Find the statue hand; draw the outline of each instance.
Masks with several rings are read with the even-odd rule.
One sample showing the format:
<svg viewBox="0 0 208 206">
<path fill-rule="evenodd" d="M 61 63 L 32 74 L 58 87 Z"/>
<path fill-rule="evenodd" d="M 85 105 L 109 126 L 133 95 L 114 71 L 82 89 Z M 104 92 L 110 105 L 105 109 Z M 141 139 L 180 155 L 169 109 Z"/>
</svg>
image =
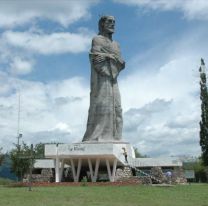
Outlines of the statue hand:
<svg viewBox="0 0 208 206">
<path fill-rule="evenodd" d="M 105 57 L 103 55 L 95 54 L 93 57 L 93 61 L 95 64 L 100 63 L 104 61 L 105 61 Z"/>
<path fill-rule="evenodd" d="M 125 61 L 120 57 L 117 59 L 119 64 L 120 64 L 122 69 L 126 68 L 125 67 Z"/>
<path fill-rule="evenodd" d="M 107 58 L 110 59 L 112 59 L 116 61 L 116 56 L 112 54 L 108 54 Z"/>
</svg>

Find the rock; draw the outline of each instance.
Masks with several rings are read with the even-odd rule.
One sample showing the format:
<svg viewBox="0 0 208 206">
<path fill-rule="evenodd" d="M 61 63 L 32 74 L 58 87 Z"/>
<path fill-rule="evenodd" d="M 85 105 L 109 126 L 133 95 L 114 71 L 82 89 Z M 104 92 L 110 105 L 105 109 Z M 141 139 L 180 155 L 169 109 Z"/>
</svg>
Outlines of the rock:
<svg viewBox="0 0 208 206">
<path fill-rule="evenodd" d="M 120 181 L 126 181 L 130 179 L 132 179 L 133 175 L 132 172 L 131 167 L 126 166 L 122 168 L 118 168 L 116 171 L 116 179 L 115 177 L 116 181 L 122 182 Z"/>
<path fill-rule="evenodd" d="M 161 167 L 153 167 L 152 169 L 151 167 L 150 175 L 153 177 L 152 180 L 153 183 L 161 183 L 159 184 L 164 183 L 166 182 L 166 178 L 165 175 L 164 175 L 162 170 Z"/>
<path fill-rule="evenodd" d="M 181 183 L 187 183 L 187 179 L 185 178 L 183 168 L 181 167 L 177 168 L 175 168 L 173 172 L 172 179 L 171 177 L 172 183 L 178 184 Z"/>
<path fill-rule="evenodd" d="M 148 176 L 142 176 L 144 177 L 139 177 L 140 180 L 142 184 L 147 185 L 151 185 L 152 183 L 152 181 L 150 177 Z"/>
</svg>

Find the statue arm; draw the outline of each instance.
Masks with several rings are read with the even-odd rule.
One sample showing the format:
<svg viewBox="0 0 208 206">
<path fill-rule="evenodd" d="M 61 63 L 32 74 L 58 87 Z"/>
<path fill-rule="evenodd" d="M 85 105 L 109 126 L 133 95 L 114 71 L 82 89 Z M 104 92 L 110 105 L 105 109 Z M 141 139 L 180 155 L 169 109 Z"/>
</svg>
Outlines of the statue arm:
<svg viewBox="0 0 208 206">
<path fill-rule="evenodd" d="M 118 52 L 116 56 L 115 54 L 115 57 L 119 70 L 120 71 L 125 68 L 125 62 L 122 57 L 121 55 L 120 48 L 119 44 L 117 43 L 116 42 L 117 48 L 117 52 Z"/>
<path fill-rule="evenodd" d="M 104 46 L 103 47 L 104 43 L 102 37 L 96 36 L 92 41 L 92 46 L 90 54 L 90 57 L 91 63 L 96 71 L 102 75 L 109 76 L 110 76 L 114 79 L 116 79 L 120 71 L 125 68 L 125 63 L 121 56 L 120 51 L 119 44 L 116 42 L 114 42 L 115 46 L 115 50 L 113 51 L 110 50 Z M 112 69 L 112 68 L 108 66 L 111 64 L 112 61 L 112 64 L 116 66 L 116 69 Z"/>
<path fill-rule="evenodd" d="M 94 37 L 92 41 L 92 46 L 90 54 L 90 57 L 91 63 L 96 71 L 102 75 L 109 76 L 111 76 L 111 74 L 108 67 L 105 66 L 107 60 L 109 62 L 110 54 L 104 52 L 103 50 L 102 41 L 103 40 L 98 37 Z M 112 58 L 114 58 L 113 56 Z"/>
<path fill-rule="evenodd" d="M 94 61 L 94 62 L 99 63 L 106 60 L 107 59 L 112 59 L 116 60 L 115 55 L 111 53 L 111 52 L 107 50 L 103 47 L 102 42 L 104 40 L 100 39 L 102 38 L 97 37 L 93 38 L 92 42 L 92 46 L 90 54 L 91 54 Z"/>
</svg>

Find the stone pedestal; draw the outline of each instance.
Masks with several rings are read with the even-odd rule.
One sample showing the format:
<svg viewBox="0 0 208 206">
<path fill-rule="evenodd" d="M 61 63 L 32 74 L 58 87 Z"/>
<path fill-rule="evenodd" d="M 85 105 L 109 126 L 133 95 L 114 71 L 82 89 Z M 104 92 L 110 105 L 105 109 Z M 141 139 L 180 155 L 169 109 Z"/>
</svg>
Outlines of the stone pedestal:
<svg viewBox="0 0 208 206">
<path fill-rule="evenodd" d="M 125 148 L 127 152 L 128 156 L 128 162 L 131 162 L 131 158 L 135 158 L 134 151 L 131 145 L 127 142 L 85 142 L 80 143 L 70 144 L 49 144 L 45 145 L 45 157 L 48 158 L 54 159 L 55 163 L 55 181 L 60 183 L 62 176 L 64 165 L 67 164 L 71 166 L 74 181 L 78 182 L 80 178 L 80 173 L 82 169 L 87 170 L 90 174 L 90 178 L 92 182 L 96 182 L 99 172 L 100 167 L 106 168 L 108 177 L 111 182 L 115 182 L 115 176 L 116 170 L 118 166 L 125 166 L 128 164 L 125 160 L 123 153 L 123 148 Z"/>
</svg>

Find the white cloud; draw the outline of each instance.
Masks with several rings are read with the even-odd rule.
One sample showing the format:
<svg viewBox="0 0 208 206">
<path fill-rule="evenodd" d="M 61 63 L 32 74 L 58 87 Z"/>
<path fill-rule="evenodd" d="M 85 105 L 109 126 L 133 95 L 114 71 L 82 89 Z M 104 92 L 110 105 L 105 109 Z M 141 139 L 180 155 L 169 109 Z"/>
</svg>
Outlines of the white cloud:
<svg viewBox="0 0 208 206">
<path fill-rule="evenodd" d="M 30 31 L 20 32 L 11 31 L 6 31 L 0 35 L 0 65 L 0 70 L 7 71 L 14 75 L 25 75 L 29 74 L 33 71 L 35 64 L 36 60 L 35 54 L 46 55 L 53 55 L 67 53 L 78 53 L 88 51 L 90 47 L 92 37 L 94 33 L 85 28 L 81 28 L 77 31 L 80 33 L 74 33 L 64 32 L 47 34 L 41 31 L 34 30 Z"/>
<path fill-rule="evenodd" d="M 60 122 L 56 124 L 54 128 L 54 129 L 51 130 L 58 130 L 65 131 L 69 133 L 71 132 L 71 130 L 68 124 L 67 124 L 63 122 Z"/>
<path fill-rule="evenodd" d="M 89 49 L 93 33 L 86 30 L 84 30 L 79 33 L 64 33 L 66 32 L 58 33 L 46 34 L 38 33 L 24 32 L 20 32 L 8 31 L 2 34 L 2 41 L 3 41 L 10 46 L 30 51 L 31 52 L 36 52 L 40 54 L 48 55 L 53 54 L 68 53 L 66 52 L 73 53 L 77 53 L 85 51 Z"/>
<path fill-rule="evenodd" d="M 200 155 L 199 139 L 198 135 L 199 131 L 198 125 L 200 114 L 199 116 L 199 111 L 194 111 L 192 106 L 186 105 L 181 105 L 181 107 L 177 106 L 177 101 L 168 101 L 160 99 L 161 100 L 157 99 L 150 103 L 149 103 L 138 109 L 131 109 L 124 114 L 125 121 L 124 128 L 124 136 L 130 138 L 132 143 L 137 146 L 142 154 L 146 154 L 152 156 L 156 156 L 187 155 Z M 195 107 L 200 107 L 198 103 Z"/>
<path fill-rule="evenodd" d="M 99 0 L 94 0 L 84 1 L 80 0 L 74 1 L 62 0 L 58 2 L 49 0 L 39 1 L 29 1 L 21 0 L 17 1 L 9 0 L 2 0 L 0 3 L 0 27 L 3 29 L 0 35 L 0 70 L 6 71 L 11 73 L 14 75 L 26 75 L 31 73 L 34 68 L 34 64 L 37 60 L 35 54 L 51 55 L 55 54 L 72 53 L 78 53 L 86 51 L 89 49 L 93 33 L 84 28 L 77 29 L 77 33 L 63 32 L 56 32 L 46 33 L 45 28 L 45 23 L 55 22 L 66 28 L 71 24 L 81 19 L 86 20 L 91 16 L 89 11 L 91 7 L 99 2 Z M 44 31 L 40 29 L 40 20 L 44 26 Z"/>
<path fill-rule="evenodd" d="M 0 80 L 4 79 L 4 82 L 0 81 L 0 84 L 4 85 L 5 89 L 1 90 L 0 99 L 0 123 L 1 133 L 0 144 L 5 148 L 11 148 L 12 143 L 16 142 L 18 105 L 18 98 L 17 91 L 20 90 L 21 103 L 20 112 L 20 131 L 23 135 L 23 140 L 27 143 L 49 142 L 53 141 L 60 142 L 77 142 L 82 140 L 83 135 L 86 125 L 88 107 L 89 97 L 88 99 L 89 87 L 84 84 L 83 79 L 77 77 L 58 82 L 53 82 L 46 84 L 22 80 L 16 78 L 12 78 L 3 73 L 0 73 Z M 57 103 L 57 99 L 66 99 L 67 103 Z"/>
<path fill-rule="evenodd" d="M 0 70 L 3 71 L 7 71 L 7 73 L 9 73 L 13 75 L 26 75 L 32 72 L 34 68 L 35 62 L 30 52 L 24 52 L 20 49 L 15 48 L 10 45 L 3 38 L 1 34 L 0 37 Z"/>
<path fill-rule="evenodd" d="M 125 105 L 124 110 L 128 110 L 129 108 L 133 107 L 137 108 L 142 106 L 149 102 L 153 101 L 158 98 L 161 98 L 166 100 L 177 99 L 184 99 L 192 93 L 198 91 L 198 84 L 197 84 L 194 70 L 196 70 L 195 65 L 198 59 L 193 56 L 187 57 L 183 56 L 185 57 L 181 58 L 172 60 L 164 65 L 154 70 L 149 69 L 148 65 L 144 73 L 140 67 L 138 71 L 133 73 L 134 74 L 129 75 L 120 82 L 121 88 L 124 98 L 121 100 L 125 101 Z"/>
<path fill-rule="evenodd" d="M 90 14 L 89 11 L 90 7 L 96 4 L 100 0 L 91 0 L 85 1 L 81 0 L 71 1 L 66 0 L 56 1 L 47 0 L 41 1 L 30 1 L 20 0 L 16 1 L 10 0 L 1 0 L 0 5 L 0 27 L 13 27 L 26 24 L 30 24 L 36 20 L 40 19 L 44 19 L 56 22 L 60 24 L 65 27 L 81 19 L 85 18 L 89 18 Z"/>
<path fill-rule="evenodd" d="M 162 10 L 167 11 L 174 10 L 178 10 L 183 12 L 185 17 L 189 19 L 197 19 L 208 20 L 208 1 L 206 0 L 160 0 L 127 0 L 129 1 L 121 0 L 113 0 L 116 2 L 123 3 L 129 5 L 141 7 L 141 6 L 147 8 L 155 10 Z"/>
<path fill-rule="evenodd" d="M 185 155 L 200 155 L 199 136 L 200 106 L 200 100 L 199 93 L 200 89 L 199 80 L 199 74 L 198 70 L 201 57 L 205 57 L 205 63 L 208 55 L 208 45 L 206 39 L 207 33 L 204 29 L 189 33 L 185 33 L 181 38 L 163 45 L 162 47 L 156 47 L 146 53 L 136 54 L 129 63 L 130 67 L 125 68 L 133 72 L 125 77 L 125 76 L 119 81 L 124 112 L 124 138 L 137 146 L 140 152 L 152 156 L 156 156 Z M 145 64 L 143 59 L 148 60 Z"/>
<path fill-rule="evenodd" d="M 200 155 L 199 138 L 200 102 L 199 93 L 199 78 L 194 74 L 198 74 L 198 66 L 200 62 L 200 59 L 189 53 L 183 53 L 183 55 L 179 55 L 183 51 L 178 51 L 177 55 L 172 49 L 171 57 L 176 58 L 157 68 L 158 69 L 151 68 L 152 65 L 158 65 L 157 60 L 153 59 L 149 66 L 143 68 L 133 65 L 139 70 L 120 82 L 122 97 L 124 108 L 124 136 L 126 140 L 130 139 L 133 144 L 138 147 L 139 151 L 143 154 L 154 156 L 187 155 Z M 178 57 L 179 56 L 183 56 L 183 58 Z"/>
<path fill-rule="evenodd" d="M 25 60 L 19 57 L 14 57 L 13 62 L 10 63 L 10 65 L 11 73 L 19 75 L 23 75 L 27 74 L 31 72 L 33 68 L 33 64 L 35 64 L 31 61 Z"/>
</svg>

